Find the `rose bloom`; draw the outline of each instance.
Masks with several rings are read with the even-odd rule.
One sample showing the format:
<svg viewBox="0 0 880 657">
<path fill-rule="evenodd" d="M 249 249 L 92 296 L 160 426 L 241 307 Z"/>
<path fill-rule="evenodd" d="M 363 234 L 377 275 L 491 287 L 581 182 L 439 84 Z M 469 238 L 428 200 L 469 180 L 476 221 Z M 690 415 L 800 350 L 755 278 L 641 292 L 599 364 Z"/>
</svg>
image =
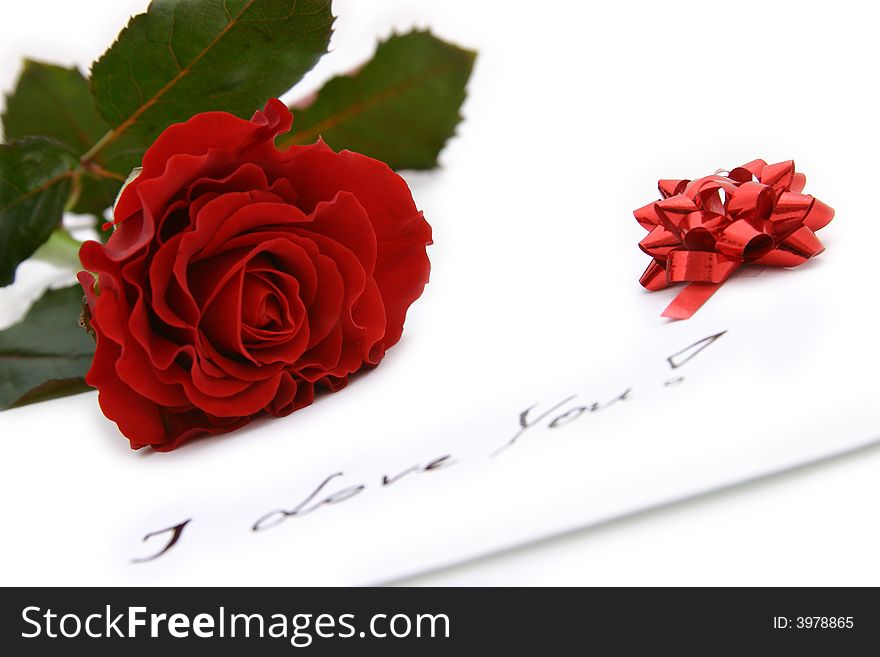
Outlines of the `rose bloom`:
<svg viewBox="0 0 880 657">
<path fill-rule="evenodd" d="M 141 173 L 124 188 L 113 211 L 115 228 L 106 245 L 86 241 L 79 254 L 84 268 L 98 277 L 80 273 L 98 346 L 86 382 L 97 388 L 103 414 L 115 421 L 134 449 L 149 445 L 164 452 L 199 434 L 218 434 L 236 429 L 262 413 L 282 417 L 313 402 L 316 387 L 335 391 L 345 386 L 351 373 L 379 364 L 387 349 L 400 340 L 407 309 L 422 292 L 430 274 L 426 246 L 431 243 L 431 229 L 417 209 L 405 181 L 381 162 L 350 151 L 335 152 L 321 142 L 280 151 L 274 145 L 274 137 L 291 129 L 292 116 L 282 102 L 273 99 L 248 122 L 225 112 L 207 112 L 167 128 L 146 152 Z"/>
</svg>

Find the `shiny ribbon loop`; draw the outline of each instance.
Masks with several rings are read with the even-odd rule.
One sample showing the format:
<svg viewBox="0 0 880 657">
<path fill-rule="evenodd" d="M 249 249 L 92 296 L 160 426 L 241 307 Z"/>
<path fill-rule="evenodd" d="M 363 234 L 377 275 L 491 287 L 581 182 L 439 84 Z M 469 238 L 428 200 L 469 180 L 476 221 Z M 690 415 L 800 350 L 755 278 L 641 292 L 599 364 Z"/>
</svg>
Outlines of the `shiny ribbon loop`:
<svg viewBox="0 0 880 657">
<path fill-rule="evenodd" d="M 767 266 L 794 267 L 825 250 L 815 233 L 833 220 L 834 210 L 814 197 L 802 193 L 806 180 L 804 174 L 796 172 L 792 160 L 768 165 L 764 160 L 754 160 L 723 175 L 715 174 L 695 180 L 662 179 L 658 183 L 661 199 L 634 211 L 635 219 L 650 233 L 638 243 L 640 248 L 653 259 L 639 281 L 644 287 L 653 291 L 678 283 L 689 283 L 663 312 L 663 316 L 675 319 L 688 319 L 742 265 L 748 263 Z"/>
</svg>

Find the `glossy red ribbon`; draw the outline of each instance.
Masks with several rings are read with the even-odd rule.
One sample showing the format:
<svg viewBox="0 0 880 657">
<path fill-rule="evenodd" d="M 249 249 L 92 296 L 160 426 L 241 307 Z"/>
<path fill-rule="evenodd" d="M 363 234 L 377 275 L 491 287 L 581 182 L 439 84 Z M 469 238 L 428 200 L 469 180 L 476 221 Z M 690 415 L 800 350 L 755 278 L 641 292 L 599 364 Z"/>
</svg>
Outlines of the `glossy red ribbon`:
<svg viewBox="0 0 880 657">
<path fill-rule="evenodd" d="M 661 314 L 671 319 L 686 319 L 692 316 L 740 265 L 749 264 L 794 268 L 825 249 L 814 233 L 829 223 L 834 215 L 834 210 L 811 195 L 801 193 L 806 181 L 804 174 L 796 173 L 793 160 L 769 165 L 764 160 L 755 160 L 728 172 L 721 172 L 695 180 L 660 180 L 658 186 L 662 198 L 635 211 L 636 220 L 650 232 L 639 244 L 640 248 L 654 259 L 639 280 L 644 287 L 653 291 L 678 283 L 689 283 Z"/>
</svg>

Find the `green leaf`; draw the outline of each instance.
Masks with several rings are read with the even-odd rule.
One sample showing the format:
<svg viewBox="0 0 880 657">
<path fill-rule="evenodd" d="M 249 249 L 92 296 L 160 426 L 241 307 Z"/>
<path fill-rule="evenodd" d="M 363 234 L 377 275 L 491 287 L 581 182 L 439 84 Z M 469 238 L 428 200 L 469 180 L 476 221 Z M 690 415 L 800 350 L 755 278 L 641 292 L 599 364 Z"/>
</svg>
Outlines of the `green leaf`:
<svg viewBox="0 0 880 657">
<path fill-rule="evenodd" d="M 111 206 L 122 182 L 104 178 L 98 179 L 84 174 L 80 179 L 81 188 L 76 201 L 70 209 L 73 213 L 82 214 L 90 214 L 103 219 L 97 223 L 101 225 L 104 221 L 103 216 L 105 210 Z"/>
<path fill-rule="evenodd" d="M 6 140 L 39 135 L 50 137 L 69 146 L 75 152 L 84 152 L 103 136 L 109 127 L 96 111 L 86 80 L 78 70 L 25 59 L 22 71 L 13 92 L 6 97 L 6 111 L 3 116 L 3 127 Z"/>
<path fill-rule="evenodd" d="M 47 241 L 36 250 L 32 257 L 55 265 L 59 267 L 78 271 L 83 268 L 79 258 L 79 251 L 82 246 L 82 242 L 76 239 L 64 228 L 59 228 L 54 231 Z"/>
<path fill-rule="evenodd" d="M 77 160 L 66 146 L 54 140 L 40 137 L 22 139 L 0 147 L 0 287 L 13 282 L 18 264 L 32 255 L 35 250 L 49 238 L 55 228 L 60 225 L 65 205 L 69 196 Z"/>
<path fill-rule="evenodd" d="M 279 138 L 278 146 L 312 143 L 320 136 L 333 148 L 353 150 L 383 161 L 395 169 L 429 169 L 437 166 L 437 156 L 461 119 L 459 109 L 465 97 L 465 88 L 477 54 L 440 40 L 427 32 L 415 31 L 405 35 L 395 36 L 380 44 L 373 59 L 353 75 L 337 77 L 327 82 L 311 105 L 294 111 L 294 132 Z"/>
<path fill-rule="evenodd" d="M 94 340 L 77 324 L 83 298 L 82 288 L 76 285 L 58 290 L 49 290 L 34 304 L 20 323 L 0 332 L 0 409 L 6 409 L 13 405 L 36 400 L 51 394 L 77 392 L 84 388 L 83 378 L 90 367 L 95 347 Z"/>
<path fill-rule="evenodd" d="M 197 113 L 212 110 L 223 110 L 247 118 L 270 98 L 282 94 L 299 81 L 326 51 L 333 21 L 329 0 L 206 0 L 186 2 L 171 0 L 153 0 L 146 13 L 133 17 L 112 46 L 92 67 L 91 89 L 100 113 L 113 128 L 104 143 L 112 142 L 123 133 L 139 134 L 152 139 L 171 123 L 185 120 Z"/>
<path fill-rule="evenodd" d="M 39 135 L 50 137 L 68 146 L 75 153 L 85 153 L 109 131 L 110 127 L 96 110 L 87 82 L 79 70 L 26 59 L 14 91 L 7 96 L 3 124 L 4 135 L 7 140 Z M 112 204 L 122 181 L 84 175 L 80 178 L 78 198 L 71 210 L 77 213 L 101 216 Z M 117 141 L 101 155 L 94 158 L 92 163 L 123 176 L 138 163 L 147 145 L 145 140 L 128 137 Z"/>
</svg>

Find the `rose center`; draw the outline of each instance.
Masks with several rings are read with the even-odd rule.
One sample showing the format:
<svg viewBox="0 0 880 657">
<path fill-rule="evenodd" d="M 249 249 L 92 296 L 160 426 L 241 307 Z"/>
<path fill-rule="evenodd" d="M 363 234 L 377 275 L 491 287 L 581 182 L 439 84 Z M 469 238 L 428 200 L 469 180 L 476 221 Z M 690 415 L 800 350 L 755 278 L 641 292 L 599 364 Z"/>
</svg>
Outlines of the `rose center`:
<svg viewBox="0 0 880 657">
<path fill-rule="evenodd" d="M 253 327 L 265 330 L 279 330 L 282 326 L 282 312 L 279 300 L 273 295 L 267 294 L 260 301 L 254 320 Z"/>
<path fill-rule="evenodd" d="M 242 305 L 242 324 L 250 328 L 271 333 L 294 329 L 287 300 L 281 297 L 277 288 L 263 276 L 259 274 L 246 275 L 243 292 Z"/>
</svg>

